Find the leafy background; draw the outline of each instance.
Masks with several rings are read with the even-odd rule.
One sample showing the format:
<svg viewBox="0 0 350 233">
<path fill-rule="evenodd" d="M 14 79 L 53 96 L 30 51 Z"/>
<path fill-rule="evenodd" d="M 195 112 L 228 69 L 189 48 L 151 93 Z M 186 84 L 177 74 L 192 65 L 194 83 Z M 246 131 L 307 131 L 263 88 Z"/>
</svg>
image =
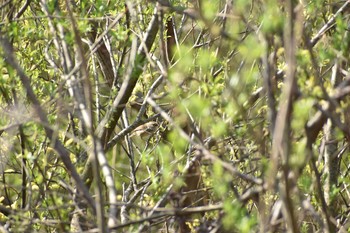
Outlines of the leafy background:
<svg viewBox="0 0 350 233">
<path fill-rule="evenodd" d="M 9 232 L 259 232 L 347 232 L 349 225 L 348 158 L 349 122 L 349 89 L 348 52 L 349 46 L 348 1 L 297 1 L 257 0 L 247 1 L 211 0 L 107 1 L 48 1 L 13 0 L 0 3 L 0 51 L 2 58 L 0 62 L 0 163 L 0 213 L 1 231 Z"/>
</svg>

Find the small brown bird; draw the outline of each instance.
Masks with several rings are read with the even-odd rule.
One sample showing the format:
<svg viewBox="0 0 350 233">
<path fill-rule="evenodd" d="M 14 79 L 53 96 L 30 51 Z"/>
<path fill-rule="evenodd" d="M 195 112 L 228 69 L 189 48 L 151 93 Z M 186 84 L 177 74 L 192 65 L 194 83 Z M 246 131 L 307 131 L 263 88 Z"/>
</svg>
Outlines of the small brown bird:
<svg viewBox="0 0 350 233">
<path fill-rule="evenodd" d="M 146 136 L 150 136 L 158 129 L 159 125 L 157 122 L 153 121 L 152 121 L 150 122 L 149 122 L 137 127 L 137 128 L 132 131 L 130 137 L 138 136 L 141 137 L 141 138 Z"/>
</svg>

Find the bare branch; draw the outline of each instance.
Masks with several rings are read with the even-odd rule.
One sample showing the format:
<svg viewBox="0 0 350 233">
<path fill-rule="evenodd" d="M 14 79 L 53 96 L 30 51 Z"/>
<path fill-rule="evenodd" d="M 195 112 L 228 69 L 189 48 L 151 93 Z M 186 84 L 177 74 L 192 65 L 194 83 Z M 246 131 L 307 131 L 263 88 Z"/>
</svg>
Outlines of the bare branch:
<svg viewBox="0 0 350 233">
<path fill-rule="evenodd" d="M 350 3 L 349 1 L 345 1 L 345 2 L 339 9 L 329 20 L 318 32 L 310 41 L 310 44 L 312 47 L 316 45 L 319 40 L 321 39 L 324 34 L 334 26 L 336 18 L 342 13 L 343 13 L 346 8 L 347 8 Z"/>
</svg>

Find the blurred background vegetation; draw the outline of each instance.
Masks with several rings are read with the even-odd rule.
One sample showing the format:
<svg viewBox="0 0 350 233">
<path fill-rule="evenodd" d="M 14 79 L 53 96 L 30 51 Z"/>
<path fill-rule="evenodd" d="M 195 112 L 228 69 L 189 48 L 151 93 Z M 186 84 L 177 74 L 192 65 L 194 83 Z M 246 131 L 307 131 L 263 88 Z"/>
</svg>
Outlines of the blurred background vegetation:
<svg viewBox="0 0 350 233">
<path fill-rule="evenodd" d="M 41 0 L 3 0 L 0 4 L 0 188 L 0 231 L 5 232 L 347 232 L 350 225 L 349 165 L 350 117 L 349 30 L 349 2 L 329 0 L 250 0 L 155 0 L 95 1 Z"/>
</svg>

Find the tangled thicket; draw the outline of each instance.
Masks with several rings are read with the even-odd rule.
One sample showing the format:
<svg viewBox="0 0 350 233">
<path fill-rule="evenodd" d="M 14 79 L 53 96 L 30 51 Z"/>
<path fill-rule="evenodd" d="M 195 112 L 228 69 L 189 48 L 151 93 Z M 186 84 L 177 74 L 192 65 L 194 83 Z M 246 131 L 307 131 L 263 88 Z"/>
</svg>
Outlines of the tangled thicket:
<svg viewBox="0 0 350 233">
<path fill-rule="evenodd" d="M 348 69 L 350 40 L 348 23 L 349 1 L 239 0 L 176 0 L 74 1 L 64 0 L 50 1 L 10 0 L 0 2 L 0 108 L 0 230 L 6 232 L 245 232 L 348 232 L 350 212 L 348 144 L 350 137 L 350 75 Z"/>
</svg>

